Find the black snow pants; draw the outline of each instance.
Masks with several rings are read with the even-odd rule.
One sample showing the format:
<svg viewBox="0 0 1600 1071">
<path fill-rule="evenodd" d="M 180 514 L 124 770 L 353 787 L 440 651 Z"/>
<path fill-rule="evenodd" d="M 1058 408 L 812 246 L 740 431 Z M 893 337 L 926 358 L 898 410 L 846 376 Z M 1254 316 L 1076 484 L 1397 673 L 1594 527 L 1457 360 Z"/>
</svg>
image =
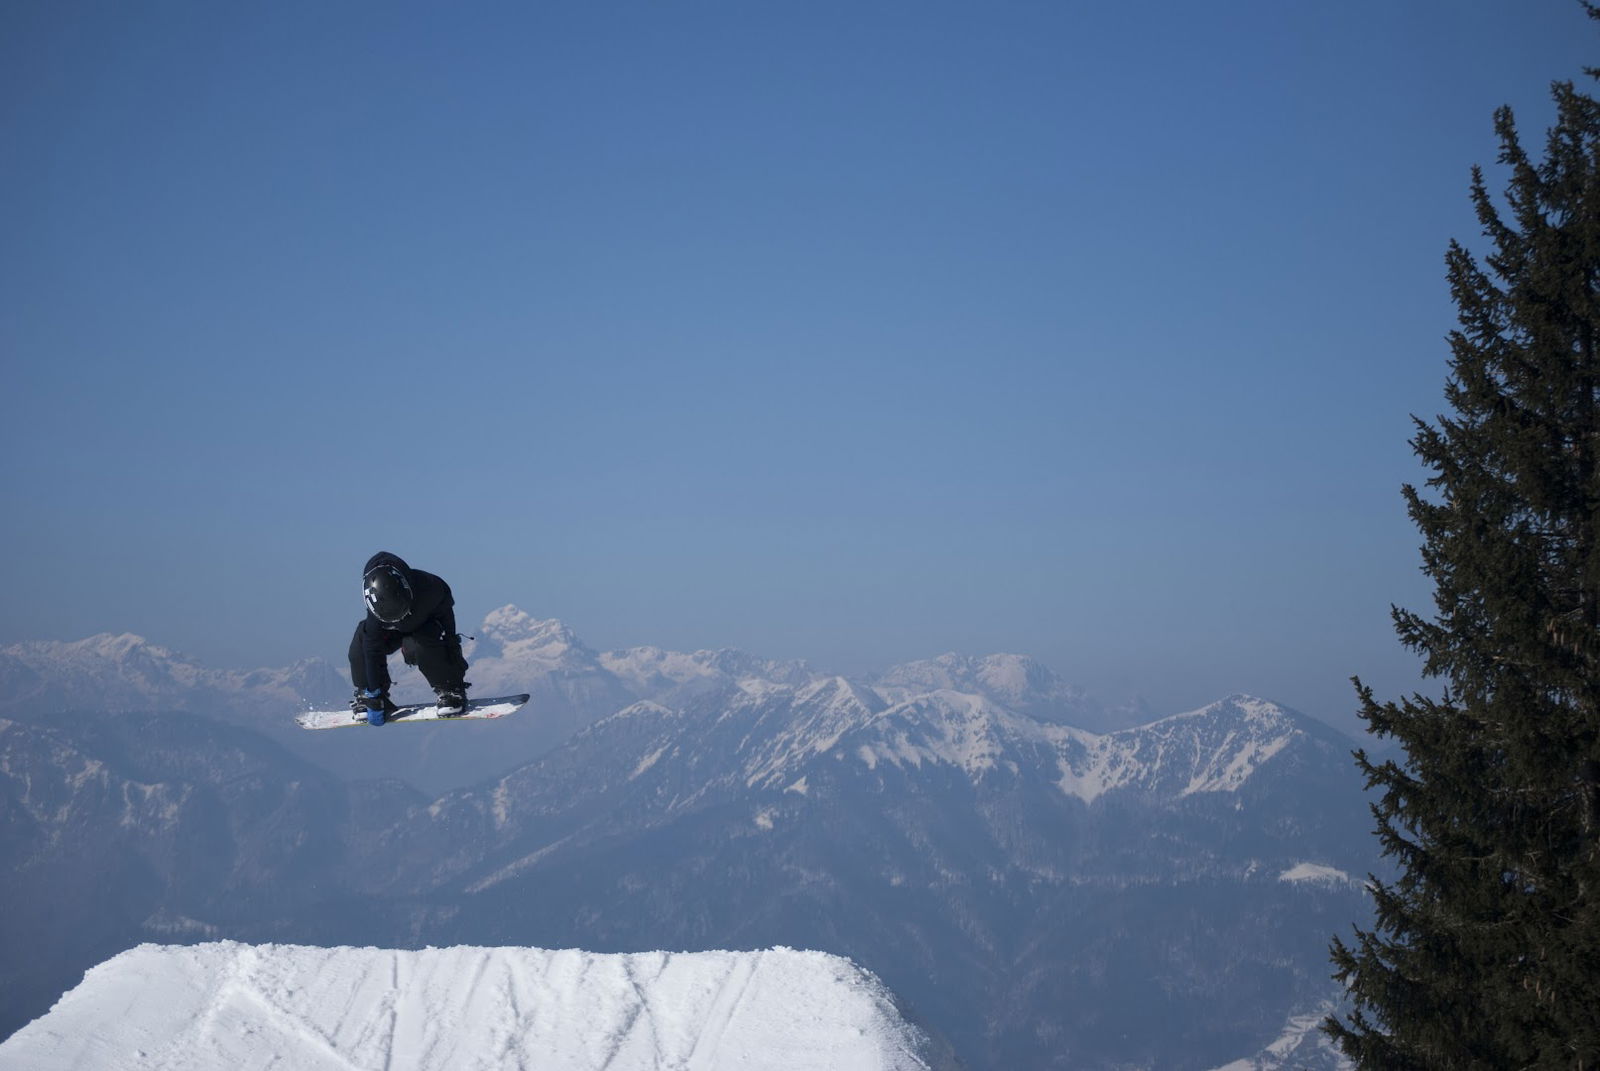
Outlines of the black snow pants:
<svg viewBox="0 0 1600 1071">
<path fill-rule="evenodd" d="M 351 677 L 356 688 L 387 690 L 391 683 L 386 664 L 381 660 L 377 662 L 379 680 L 369 680 L 367 653 L 370 649 L 380 653 L 385 658 L 400 650 L 406 664 L 416 666 L 433 689 L 461 686 L 468 666 L 463 654 L 452 611 L 447 609 L 423 622 L 416 630 L 406 633 L 382 628 L 370 616 L 357 625 L 349 651 Z"/>
</svg>

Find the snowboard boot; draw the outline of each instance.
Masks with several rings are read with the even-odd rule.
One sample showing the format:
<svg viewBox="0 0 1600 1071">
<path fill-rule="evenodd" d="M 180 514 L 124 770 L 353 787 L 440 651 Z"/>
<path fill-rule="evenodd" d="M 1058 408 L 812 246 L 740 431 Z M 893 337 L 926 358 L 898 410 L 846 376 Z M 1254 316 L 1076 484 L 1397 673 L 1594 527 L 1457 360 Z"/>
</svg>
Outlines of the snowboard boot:
<svg viewBox="0 0 1600 1071">
<path fill-rule="evenodd" d="M 437 701 L 436 714 L 442 718 L 458 717 L 465 713 L 467 708 L 466 690 L 469 685 L 465 682 L 453 685 L 445 685 L 436 689 Z"/>
</svg>

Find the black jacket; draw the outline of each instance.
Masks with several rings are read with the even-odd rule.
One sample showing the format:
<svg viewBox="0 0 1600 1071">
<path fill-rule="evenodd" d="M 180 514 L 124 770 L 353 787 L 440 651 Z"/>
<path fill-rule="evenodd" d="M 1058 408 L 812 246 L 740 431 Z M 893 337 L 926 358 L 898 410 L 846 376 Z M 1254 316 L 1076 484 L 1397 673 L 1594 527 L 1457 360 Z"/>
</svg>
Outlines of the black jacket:
<svg viewBox="0 0 1600 1071">
<path fill-rule="evenodd" d="M 363 580 L 374 567 L 386 564 L 394 565 L 405 575 L 412 589 L 413 599 L 410 613 L 395 623 L 384 623 L 368 610 L 362 629 L 362 646 L 369 681 L 388 681 L 385 664 L 388 656 L 395 648 L 393 633 L 402 636 L 415 634 L 425 642 L 439 643 L 443 637 L 454 638 L 455 628 L 453 596 L 448 584 L 438 576 L 409 566 L 397 555 L 384 551 L 374 555 L 363 568 Z"/>
</svg>

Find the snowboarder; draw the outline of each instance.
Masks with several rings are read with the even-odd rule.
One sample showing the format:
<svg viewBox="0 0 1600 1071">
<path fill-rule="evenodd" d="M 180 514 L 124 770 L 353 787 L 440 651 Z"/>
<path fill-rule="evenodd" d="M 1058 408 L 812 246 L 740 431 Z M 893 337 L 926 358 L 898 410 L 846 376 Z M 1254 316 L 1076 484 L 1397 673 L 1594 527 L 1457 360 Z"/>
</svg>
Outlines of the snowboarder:
<svg viewBox="0 0 1600 1071">
<path fill-rule="evenodd" d="M 398 556 L 382 550 L 365 563 L 363 585 L 368 614 L 357 626 L 349 651 L 351 677 L 357 693 L 350 706 L 358 718 L 364 715 L 371 725 L 382 725 L 387 715 L 399 708 L 387 696 L 391 683 L 386 659 L 399 649 L 406 663 L 417 666 L 438 696 L 438 714 L 442 717 L 458 716 L 467 710 L 465 673 L 467 668 L 455 622 L 453 596 L 447 582 L 434 574 L 411 568 Z"/>
</svg>

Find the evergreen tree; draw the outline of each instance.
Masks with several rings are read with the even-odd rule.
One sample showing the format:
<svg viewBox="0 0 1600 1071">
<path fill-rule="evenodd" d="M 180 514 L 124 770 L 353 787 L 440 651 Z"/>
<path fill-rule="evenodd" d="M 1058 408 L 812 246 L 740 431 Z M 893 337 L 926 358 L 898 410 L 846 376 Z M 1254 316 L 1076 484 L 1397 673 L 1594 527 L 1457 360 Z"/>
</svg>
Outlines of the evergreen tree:
<svg viewBox="0 0 1600 1071">
<path fill-rule="evenodd" d="M 1324 1027 L 1362 1068 L 1600 1068 L 1600 398 L 1600 103 L 1564 82 L 1552 86 L 1558 113 L 1541 163 L 1529 159 L 1507 107 L 1494 115 L 1502 165 L 1510 172 L 1502 212 L 1474 167 L 1470 193 L 1490 248 L 1481 261 L 1453 241 L 1445 262 L 1460 325 L 1451 335 L 1446 397 L 1453 414 L 1417 424 L 1412 446 L 1431 474 L 1427 492 L 1404 488 L 1410 514 L 1424 536 L 1423 567 L 1436 586 L 1433 618 L 1395 609 L 1400 640 L 1423 657 L 1425 675 L 1442 680 L 1442 696 L 1380 703 L 1356 681 L 1368 731 L 1401 744 L 1405 757 L 1376 763 L 1363 749 L 1355 757 L 1378 796 L 1373 808 L 1382 849 L 1398 867 L 1392 884 L 1373 880 L 1375 926 L 1331 945 L 1338 978 L 1350 988 L 1354 1009 Z"/>
</svg>

